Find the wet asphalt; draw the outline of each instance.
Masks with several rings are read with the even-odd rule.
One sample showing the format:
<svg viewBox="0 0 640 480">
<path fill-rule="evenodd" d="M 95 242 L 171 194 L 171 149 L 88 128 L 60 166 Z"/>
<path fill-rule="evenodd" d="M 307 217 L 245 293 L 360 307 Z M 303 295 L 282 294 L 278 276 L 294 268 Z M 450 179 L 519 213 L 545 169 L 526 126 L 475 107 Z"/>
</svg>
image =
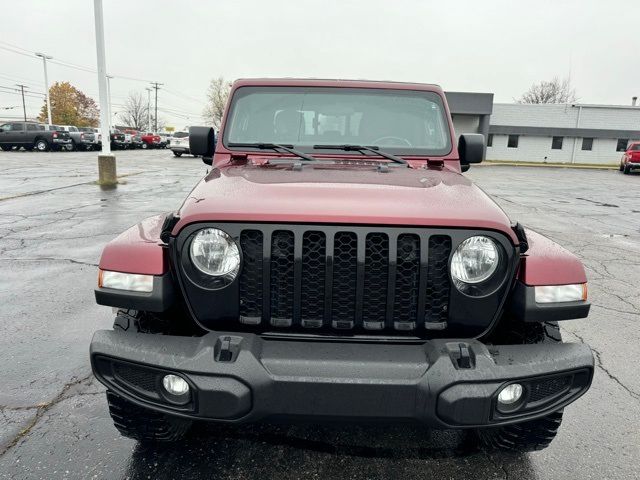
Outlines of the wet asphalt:
<svg viewBox="0 0 640 480">
<path fill-rule="evenodd" d="M 88 360 L 88 347 L 93 330 L 112 327 L 112 310 L 95 305 L 93 293 L 100 251 L 106 242 L 144 217 L 175 209 L 207 167 L 192 157 L 174 158 L 169 151 L 117 152 L 122 183 L 115 189 L 105 191 L 95 184 L 97 158 L 92 152 L 56 153 L 0 152 L 0 479 L 59 479 L 162 479 L 201 478 L 234 479 L 362 478 L 597 479 L 640 479 L 640 305 L 640 174 L 625 176 L 616 171 L 494 166 L 477 166 L 468 173 L 516 220 L 554 239 L 580 256 L 587 268 L 592 309 L 589 319 L 561 323 L 565 341 L 590 343 L 598 364 L 592 388 L 583 398 L 566 409 L 563 425 L 555 441 L 544 451 L 520 456 L 471 450 L 463 433 L 430 431 L 417 427 L 368 427 L 351 425 L 297 426 L 264 425 L 235 428 L 200 425 L 183 444 L 151 449 L 119 436 L 108 415 L 103 388 L 92 377 Z"/>
</svg>

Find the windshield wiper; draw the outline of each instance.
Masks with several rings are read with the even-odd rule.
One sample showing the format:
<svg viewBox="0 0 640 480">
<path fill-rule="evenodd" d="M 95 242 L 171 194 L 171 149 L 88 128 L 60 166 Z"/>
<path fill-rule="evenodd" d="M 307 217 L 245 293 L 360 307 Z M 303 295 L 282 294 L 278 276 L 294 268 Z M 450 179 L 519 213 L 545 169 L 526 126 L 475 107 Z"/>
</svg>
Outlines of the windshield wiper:
<svg viewBox="0 0 640 480">
<path fill-rule="evenodd" d="M 257 143 L 229 143 L 227 147 L 246 148 L 252 148 L 274 150 L 283 150 L 287 152 L 297 156 L 301 159 L 308 161 L 318 161 L 318 159 L 312 156 L 294 149 L 292 145 L 285 144 L 265 143 L 255 142 Z"/>
<path fill-rule="evenodd" d="M 379 147 L 375 146 L 353 145 L 351 144 L 339 145 L 314 145 L 313 148 L 316 149 L 328 149 L 348 151 L 371 152 L 397 163 L 408 165 L 407 161 L 399 157 L 380 150 Z"/>
</svg>

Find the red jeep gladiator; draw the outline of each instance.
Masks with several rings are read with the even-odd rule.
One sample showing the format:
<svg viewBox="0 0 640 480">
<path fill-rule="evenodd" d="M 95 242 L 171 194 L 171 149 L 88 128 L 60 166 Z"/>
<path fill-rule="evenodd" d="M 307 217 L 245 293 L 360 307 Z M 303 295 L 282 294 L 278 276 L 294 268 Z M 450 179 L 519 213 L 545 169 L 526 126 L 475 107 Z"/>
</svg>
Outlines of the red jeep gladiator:
<svg viewBox="0 0 640 480">
<path fill-rule="evenodd" d="M 630 173 L 632 169 L 640 169 L 640 142 L 633 142 L 628 146 L 621 159 L 619 170 L 626 174 Z"/>
<path fill-rule="evenodd" d="M 219 135 L 207 127 L 190 128 L 190 150 L 212 167 L 176 211 L 144 220 L 105 246 L 100 262 L 96 302 L 119 309 L 112 330 L 96 331 L 89 352 L 94 375 L 105 385 L 112 419 L 121 434 L 143 441 L 173 441 L 182 437 L 194 421 L 237 423 L 268 421 L 302 421 L 419 422 L 433 428 L 466 429 L 479 447 L 524 451 L 545 448 L 557 433 L 564 408 L 589 390 L 594 370 L 593 356 L 588 345 L 562 342 L 557 321 L 587 317 L 589 310 L 585 272 L 580 260 L 557 244 L 509 219 L 501 208 L 461 173 L 484 158 L 483 135 L 465 133 L 456 139 L 444 92 L 435 85 L 360 81 L 265 79 L 238 81 L 233 85 Z"/>
</svg>

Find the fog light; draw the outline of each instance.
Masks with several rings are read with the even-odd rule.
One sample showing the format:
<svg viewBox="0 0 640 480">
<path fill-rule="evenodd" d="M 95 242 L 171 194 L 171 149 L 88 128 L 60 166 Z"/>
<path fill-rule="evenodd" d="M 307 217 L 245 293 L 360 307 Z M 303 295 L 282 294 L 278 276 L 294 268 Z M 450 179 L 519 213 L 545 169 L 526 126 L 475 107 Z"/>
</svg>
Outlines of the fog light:
<svg viewBox="0 0 640 480">
<path fill-rule="evenodd" d="M 189 385 L 181 376 L 170 374 L 163 377 L 163 386 L 168 393 L 172 395 L 178 396 L 182 396 L 188 394 L 189 390 Z"/>
<path fill-rule="evenodd" d="M 498 404 L 501 406 L 510 407 L 517 403 L 521 398 L 523 394 L 523 386 L 517 383 L 516 383 L 505 386 L 500 392 L 498 396 Z"/>
</svg>

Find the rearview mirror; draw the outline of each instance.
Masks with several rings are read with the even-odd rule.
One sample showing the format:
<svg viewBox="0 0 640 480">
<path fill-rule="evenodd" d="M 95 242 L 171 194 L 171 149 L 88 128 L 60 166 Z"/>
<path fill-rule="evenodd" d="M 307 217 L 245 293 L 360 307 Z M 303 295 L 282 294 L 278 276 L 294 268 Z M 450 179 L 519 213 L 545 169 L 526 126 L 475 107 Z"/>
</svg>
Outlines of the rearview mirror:
<svg viewBox="0 0 640 480">
<path fill-rule="evenodd" d="M 204 163 L 208 165 L 212 165 L 215 148 L 215 133 L 214 129 L 210 127 L 195 126 L 189 128 L 189 147 L 191 155 L 201 156 Z"/>
<path fill-rule="evenodd" d="M 459 136 L 458 146 L 458 150 L 461 167 L 463 172 L 469 170 L 471 163 L 481 163 L 484 155 L 484 136 L 481 134 L 463 134 Z"/>
</svg>

